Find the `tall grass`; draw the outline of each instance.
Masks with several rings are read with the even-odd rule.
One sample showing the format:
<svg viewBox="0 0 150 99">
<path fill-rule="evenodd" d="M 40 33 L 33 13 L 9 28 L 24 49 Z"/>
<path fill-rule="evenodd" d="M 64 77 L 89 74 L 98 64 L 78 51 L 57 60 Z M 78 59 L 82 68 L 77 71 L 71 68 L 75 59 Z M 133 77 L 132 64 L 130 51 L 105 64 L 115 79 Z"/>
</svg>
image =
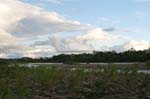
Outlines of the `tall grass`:
<svg viewBox="0 0 150 99">
<path fill-rule="evenodd" d="M 137 72 L 137 69 L 133 68 L 125 68 L 121 69 L 119 68 L 120 72 L 118 72 L 118 68 L 117 68 L 111 64 L 106 69 L 105 67 L 104 71 L 94 69 L 92 70 L 87 70 L 83 69 L 85 68 L 72 70 L 68 68 L 52 66 L 48 66 L 28 67 L 24 67 L 18 66 L 18 64 L 11 63 L 11 65 L 6 63 L 0 63 L 0 99 L 36 99 L 37 96 L 42 98 L 39 99 L 46 99 L 46 97 L 50 97 L 55 99 L 54 96 L 61 96 L 67 99 L 67 97 L 73 97 L 70 99 L 123 99 L 127 99 L 131 98 L 136 99 L 145 99 L 150 96 L 150 75 Z M 147 78 L 145 78 L 145 75 L 147 75 Z M 145 83 L 145 79 L 147 79 L 146 81 Z"/>
</svg>

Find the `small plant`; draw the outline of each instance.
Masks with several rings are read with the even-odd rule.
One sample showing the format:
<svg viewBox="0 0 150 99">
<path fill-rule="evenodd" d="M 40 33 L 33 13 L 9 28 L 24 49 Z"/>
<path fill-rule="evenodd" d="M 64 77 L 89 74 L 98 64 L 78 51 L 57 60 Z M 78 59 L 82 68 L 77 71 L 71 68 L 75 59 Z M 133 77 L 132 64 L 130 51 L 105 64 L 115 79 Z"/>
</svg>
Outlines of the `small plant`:
<svg viewBox="0 0 150 99">
<path fill-rule="evenodd" d="M 150 61 L 146 61 L 146 69 L 149 70 L 150 70 Z"/>
<path fill-rule="evenodd" d="M 146 61 L 146 68 L 147 72 L 145 76 L 145 86 L 148 87 L 148 85 L 150 82 L 149 72 L 150 70 L 150 61 Z"/>
</svg>

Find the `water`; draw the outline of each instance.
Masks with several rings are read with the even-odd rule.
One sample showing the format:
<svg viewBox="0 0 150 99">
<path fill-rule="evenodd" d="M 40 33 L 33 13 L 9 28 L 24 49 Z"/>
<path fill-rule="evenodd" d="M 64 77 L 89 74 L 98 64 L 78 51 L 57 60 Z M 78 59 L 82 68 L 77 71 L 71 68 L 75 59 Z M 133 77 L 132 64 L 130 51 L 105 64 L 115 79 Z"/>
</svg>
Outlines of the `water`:
<svg viewBox="0 0 150 99">
<path fill-rule="evenodd" d="M 150 70 L 138 70 L 138 73 L 150 74 Z"/>
<path fill-rule="evenodd" d="M 44 66 L 49 65 L 57 65 L 61 66 L 62 64 L 62 66 L 66 64 L 60 63 L 29 63 L 27 64 L 21 64 L 20 66 L 34 67 L 40 66 L 41 65 L 43 66 L 46 65 Z M 104 69 L 99 69 L 89 68 L 91 69 L 87 68 L 81 68 L 84 69 L 85 72 L 90 72 L 94 70 L 99 71 L 104 71 Z M 134 65 L 139 63 L 113 63 L 115 66 L 115 64 L 118 65 Z M 105 66 L 111 64 L 109 63 L 89 63 L 89 65 L 104 65 Z M 138 70 L 137 72 L 139 73 L 150 74 L 150 70 Z M 72 66 L 71 70 L 73 70 L 73 71 L 78 69 L 82 69 L 78 67 L 79 68 L 73 68 Z M 85 65 L 88 63 L 81 63 L 78 65 Z M 119 69 L 118 72 L 121 72 Z"/>
</svg>

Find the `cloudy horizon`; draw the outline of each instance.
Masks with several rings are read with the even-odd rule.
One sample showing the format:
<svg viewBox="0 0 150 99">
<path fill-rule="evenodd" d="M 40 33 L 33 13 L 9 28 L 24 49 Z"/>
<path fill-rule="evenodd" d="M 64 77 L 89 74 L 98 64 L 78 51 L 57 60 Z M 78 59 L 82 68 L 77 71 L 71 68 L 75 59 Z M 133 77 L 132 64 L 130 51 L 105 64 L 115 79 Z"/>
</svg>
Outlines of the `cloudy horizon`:
<svg viewBox="0 0 150 99">
<path fill-rule="evenodd" d="M 132 48 L 136 50 L 144 50 L 150 48 L 150 43 L 149 36 L 150 38 L 149 29 L 150 22 L 148 20 L 150 16 L 148 12 L 150 8 L 150 0 L 128 0 L 124 1 L 120 0 L 114 0 L 113 2 L 108 0 L 72 0 L 1 0 L 0 3 L 0 58 L 8 58 L 31 57 L 47 57 L 58 54 L 65 53 L 88 53 L 94 51 L 109 51 L 114 50 L 118 52 L 128 50 Z"/>
</svg>

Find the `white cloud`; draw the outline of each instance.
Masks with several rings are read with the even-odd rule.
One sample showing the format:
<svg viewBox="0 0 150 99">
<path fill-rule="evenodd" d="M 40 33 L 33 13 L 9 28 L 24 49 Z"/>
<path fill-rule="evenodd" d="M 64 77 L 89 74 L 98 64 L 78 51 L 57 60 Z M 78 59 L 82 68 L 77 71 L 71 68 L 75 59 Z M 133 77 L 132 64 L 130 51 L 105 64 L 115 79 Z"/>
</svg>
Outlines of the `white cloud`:
<svg viewBox="0 0 150 99">
<path fill-rule="evenodd" d="M 94 50 L 93 46 L 89 44 L 88 43 L 78 39 L 75 37 L 63 37 L 53 36 L 48 38 L 50 39 L 46 41 L 40 41 L 36 42 L 34 46 L 50 46 L 58 53 L 77 53 L 88 52 L 92 52 L 90 51 Z"/>
<path fill-rule="evenodd" d="M 67 20 L 58 14 L 54 12 L 47 12 L 40 8 L 29 4 L 26 4 L 22 2 L 15 0 L 2 0 L 4 1 L 0 1 L 0 8 L 1 6 L 0 15 L 0 22 L 1 20 L 0 28 L 4 29 L 5 31 L 10 33 L 15 36 L 21 36 L 25 37 L 26 36 L 30 36 L 41 35 L 51 33 L 65 32 L 72 31 L 78 31 L 82 30 L 89 29 L 89 26 L 76 21 Z"/>
<path fill-rule="evenodd" d="M 85 33 L 80 35 L 69 37 L 64 37 L 66 38 L 60 37 L 50 37 L 49 40 L 45 41 L 40 41 L 36 42 L 35 46 L 38 45 L 48 46 L 52 46 L 56 51 L 56 52 L 61 53 L 74 53 L 93 52 L 91 51 L 96 50 L 95 43 L 96 42 L 98 46 L 102 46 L 102 43 L 105 42 L 111 42 L 116 40 L 120 38 L 120 36 L 117 36 L 111 35 L 103 31 L 99 28 L 95 28 L 95 29 L 88 31 Z"/>
<path fill-rule="evenodd" d="M 29 17 L 27 17 L 21 20 L 14 24 L 14 26 L 12 26 L 9 30 L 12 34 L 13 32 L 15 36 L 35 36 L 36 33 L 36 36 L 41 35 L 39 36 L 52 33 L 68 32 L 79 31 L 89 29 L 89 26 L 87 25 L 83 25 L 79 23 L 72 21 L 64 20 L 58 17 L 57 14 L 53 13 L 46 13 L 42 12 L 41 14 L 40 12 L 40 15 L 33 16 Z"/>
<path fill-rule="evenodd" d="M 16 43 L 17 40 L 20 40 L 16 38 L 15 37 L 8 33 L 7 33 L 1 29 L 0 30 L 0 45 L 8 45 L 6 44 Z"/>
<path fill-rule="evenodd" d="M 81 40 L 79 39 L 86 41 L 94 40 L 97 41 L 102 41 L 115 40 L 119 38 L 119 36 L 115 36 L 107 33 L 102 30 L 103 29 L 97 28 L 92 30 L 91 30 L 86 33 L 82 35 L 77 36 L 77 39 Z"/>
<path fill-rule="evenodd" d="M 114 46 L 110 49 L 115 50 L 119 52 L 130 50 L 132 48 L 133 48 L 138 51 L 139 50 L 144 50 L 150 48 L 150 42 L 149 41 L 141 40 L 137 41 L 139 40 L 133 40 L 129 41 L 121 45 Z"/>
<path fill-rule="evenodd" d="M 43 47 L 42 49 L 36 48 L 30 46 L 30 42 L 34 41 L 34 38 L 32 41 L 31 38 L 41 37 L 45 35 L 51 35 L 52 33 L 69 32 L 80 31 L 87 30 L 92 28 L 91 26 L 84 24 L 79 23 L 81 22 L 68 20 L 64 18 L 58 14 L 54 12 L 49 12 L 45 11 L 41 8 L 30 4 L 24 3 L 18 0 L 1 0 L 0 3 L 0 50 L 1 51 L 0 54 L 1 57 L 12 57 L 24 56 L 31 56 L 38 55 L 33 53 L 41 53 L 40 55 L 42 56 L 42 51 L 43 53 L 50 53 L 54 52 L 51 48 L 47 48 L 46 51 Z M 24 44 L 28 43 L 27 44 L 27 45 Z"/>
</svg>

